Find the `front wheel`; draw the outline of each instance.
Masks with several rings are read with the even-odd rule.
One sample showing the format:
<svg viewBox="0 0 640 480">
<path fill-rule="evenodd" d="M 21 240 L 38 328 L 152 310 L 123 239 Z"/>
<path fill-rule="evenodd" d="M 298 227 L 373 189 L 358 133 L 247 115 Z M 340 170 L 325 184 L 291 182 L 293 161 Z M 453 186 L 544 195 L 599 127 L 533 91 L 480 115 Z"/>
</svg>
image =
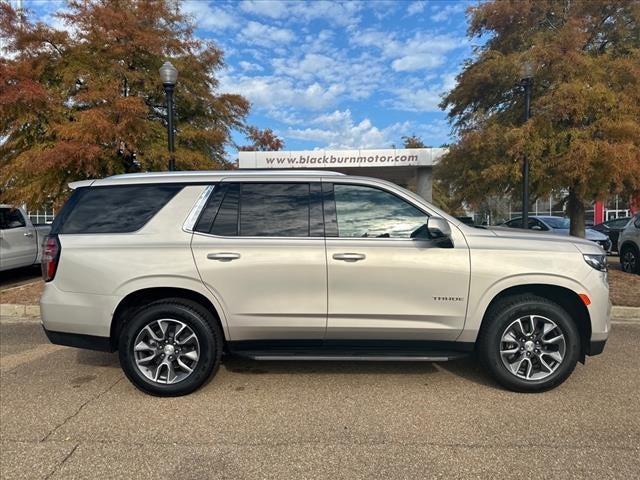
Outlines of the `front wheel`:
<svg viewBox="0 0 640 480">
<path fill-rule="evenodd" d="M 176 396 L 188 394 L 204 384 L 219 366 L 222 350 L 222 333 L 217 323 L 210 313 L 199 304 L 183 299 L 169 299 L 154 302 L 142 308 L 124 325 L 119 341 L 119 355 L 122 368 L 129 380 L 138 388 L 144 392 L 159 396 Z"/>
<path fill-rule="evenodd" d="M 565 310 L 555 303 L 543 298 L 531 295 L 521 295 L 508 298 L 499 302 L 490 309 L 478 339 L 477 349 L 481 362 L 498 382 L 510 390 L 521 392 L 537 392 L 552 389 L 566 380 L 574 369 L 580 354 L 580 336 L 575 324 Z"/>
</svg>

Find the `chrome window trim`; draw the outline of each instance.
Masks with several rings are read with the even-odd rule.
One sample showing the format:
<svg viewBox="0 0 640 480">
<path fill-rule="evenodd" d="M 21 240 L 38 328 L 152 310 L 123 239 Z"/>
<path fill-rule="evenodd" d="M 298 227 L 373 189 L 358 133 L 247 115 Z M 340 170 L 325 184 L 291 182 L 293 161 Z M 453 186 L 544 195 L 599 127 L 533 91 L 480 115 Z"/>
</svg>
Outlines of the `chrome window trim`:
<svg viewBox="0 0 640 480">
<path fill-rule="evenodd" d="M 200 195 L 191 210 L 187 218 L 183 224 L 182 228 L 184 232 L 190 233 L 194 233 L 195 225 L 202 211 L 205 207 L 207 203 L 210 196 L 215 189 L 215 185 L 211 184 L 206 187 Z"/>
<path fill-rule="evenodd" d="M 208 185 L 196 202 L 183 226 L 183 230 L 192 234 L 220 240 L 283 240 L 287 241 L 304 240 L 332 240 L 354 242 L 360 241 L 384 243 L 393 242 L 410 242 L 429 241 L 421 239 L 401 238 L 357 237 L 329 237 L 325 236 L 303 237 L 275 236 L 221 236 L 194 230 L 196 223 L 210 196 L 214 192 L 215 185 Z M 367 186 L 378 189 L 395 196 L 408 203 L 429 217 L 438 215 L 419 203 L 415 202 L 413 198 L 409 197 L 385 184 L 378 184 L 377 182 L 363 181 L 359 179 L 342 179 L 337 182 L 332 177 L 320 180 L 326 183 L 335 183 Z M 218 183 L 301 183 L 312 182 L 308 179 L 280 181 L 275 179 L 262 181 L 253 181 L 247 182 L 240 178 L 224 178 Z"/>
</svg>

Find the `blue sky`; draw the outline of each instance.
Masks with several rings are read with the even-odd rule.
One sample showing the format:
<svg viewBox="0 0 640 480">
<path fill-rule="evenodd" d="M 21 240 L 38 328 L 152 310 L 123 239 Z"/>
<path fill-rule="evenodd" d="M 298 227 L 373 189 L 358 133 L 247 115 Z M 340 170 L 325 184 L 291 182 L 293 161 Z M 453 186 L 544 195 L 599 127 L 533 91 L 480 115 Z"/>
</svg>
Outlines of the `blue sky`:
<svg viewBox="0 0 640 480">
<path fill-rule="evenodd" d="M 244 94 L 253 105 L 248 122 L 261 128 L 271 127 L 284 140 L 286 149 L 389 147 L 393 144 L 400 145 L 402 135 L 418 134 L 429 145 L 438 146 L 451 140 L 445 114 L 438 107 L 442 94 L 453 87 L 463 60 L 471 55 L 471 42 L 466 36 L 465 9 L 472 1 L 379 1 L 351 2 L 261 0 L 223 1 L 190 0 L 183 3 L 183 9 L 195 19 L 198 37 L 214 40 L 225 53 L 226 69 L 219 75 L 221 91 Z M 64 5 L 58 2 L 24 1 L 40 17 L 52 21 L 51 13 Z M 236 141 L 243 143 L 242 135 L 236 135 Z"/>
</svg>

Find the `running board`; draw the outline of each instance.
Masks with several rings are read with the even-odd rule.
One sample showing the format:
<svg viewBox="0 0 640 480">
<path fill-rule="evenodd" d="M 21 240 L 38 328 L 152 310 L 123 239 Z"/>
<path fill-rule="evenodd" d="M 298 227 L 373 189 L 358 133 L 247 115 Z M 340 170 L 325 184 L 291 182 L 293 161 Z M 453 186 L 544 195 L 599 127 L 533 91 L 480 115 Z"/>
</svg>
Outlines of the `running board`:
<svg viewBox="0 0 640 480">
<path fill-rule="evenodd" d="M 239 356 L 259 361 L 350 361 L 379 362 L 442 362 L 466 357 L 468 354 L 457 352 L 439 352 L 431 354 L 334 354 L 318 354 L 262 352 L 240 351 L 234 351 L 233 354 Z"/>
</svg>

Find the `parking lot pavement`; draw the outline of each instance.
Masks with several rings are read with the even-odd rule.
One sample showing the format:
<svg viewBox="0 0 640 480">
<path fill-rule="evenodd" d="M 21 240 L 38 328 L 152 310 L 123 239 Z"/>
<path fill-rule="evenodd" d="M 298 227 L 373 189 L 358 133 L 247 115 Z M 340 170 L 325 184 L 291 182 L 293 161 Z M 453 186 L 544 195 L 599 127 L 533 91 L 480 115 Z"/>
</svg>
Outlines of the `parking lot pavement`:
<svg viewBox="0 0 640 480">
<path fill-rule="evenodd" d="M 530 395 L 510 393 L 496 386 L 471 359 L 447 363 L 313 363 L 257 362 L 229 359 L 206 387 L 187 397 L 169 399 L 155 398 L 139 393 L 121 374 L 116 355 L 48 345 L 37 321 L 7 320 L 0 321 L 0 478 L 124 478 L 153 477 L 254 479 L 259 478 L 478 478 L 507 475 L 520 478 L 637 478 L 640 467 L 640 356 L 640 319 L 615 325 L 604 355 L 587 359 L 564 385 L 545 394 Z"/>
</svg>

